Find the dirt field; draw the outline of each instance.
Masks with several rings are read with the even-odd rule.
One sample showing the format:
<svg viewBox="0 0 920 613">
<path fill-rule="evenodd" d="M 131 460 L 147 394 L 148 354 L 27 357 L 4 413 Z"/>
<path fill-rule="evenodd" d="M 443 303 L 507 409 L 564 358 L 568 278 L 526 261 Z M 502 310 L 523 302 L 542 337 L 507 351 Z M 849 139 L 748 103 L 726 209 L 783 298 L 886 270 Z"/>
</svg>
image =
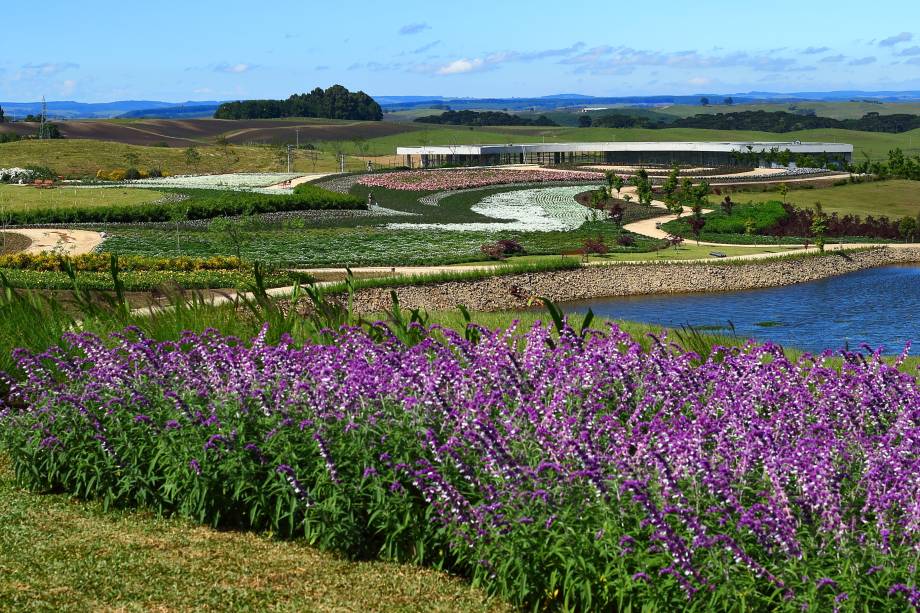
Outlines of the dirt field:
<svg viewBox="0 0 920 613">
<path fill-rule="evenodd" d="M 295 143 L 299 131 L 301 143 L 329 141 L 348 141 L 358 138 L 368 139 L 401 133 L 418 129 L 414 126 L 379 122 L 347 122 L 327 120 L 294 119 L 262 120 L 230 120 L 200 119 L 178 120 L 151 119 L 134 121 L 118 120 L 87 120 L 54 122 L 65 139 L 83 139 L 100 140 L 139 145 L 152 145 L 164 143 L 171 147 L 212 144 L 218 136 L 223 135 L 233 144 L 266 143 Z M 0 132 L 13 132 L 23 136 L 36 134 L 38 124 L 18 122 L 0 124 Z"/>
</svg>

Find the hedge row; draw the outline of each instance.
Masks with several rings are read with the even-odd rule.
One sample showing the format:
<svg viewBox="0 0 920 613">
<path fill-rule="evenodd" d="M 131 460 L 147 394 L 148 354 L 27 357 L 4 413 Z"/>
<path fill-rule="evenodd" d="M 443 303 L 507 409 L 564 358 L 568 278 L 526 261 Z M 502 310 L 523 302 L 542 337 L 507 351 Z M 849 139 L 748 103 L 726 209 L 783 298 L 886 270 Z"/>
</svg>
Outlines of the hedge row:
<svg viewBox="0 0 920 613">
<path fill-rule="evenodd" d="M 64 260 L 68 261 L 76 272 L 109 272 L 111 264 L 111 253 L 90 253 L 64 257 L 50 252 L 34 253 L 19 252 L 14 254 L 0 256 L 0 269 L 8 269 L 42 271 L 63 271 Z M 153 257 L 128 255 L 119 257 L 119 267 L 123 270 L 174 271 L 232 270 L 241 268 L 240 261 L 234 256 L 213 256 L 205 258 L 185 257 Z"/>
<path fill-rule="evenodd" d="M 239 191 L 203 190 L 181 190 L 188 198 L 180 202 L 155 202 L 133 205 L 117 205 L 109 207 L 39 208 L 9 213 L 9 224 L 20 225 L 51 223 L 138 222 L 163 222 L 173 220 L 176 211 L 187 219 L 207 219 L 224 216 L 307 210 L 362 210 L 367 208 L 361 200 L 353 196 L 334 192 L 311 185 L 303 185 L 296 188 L 294 193 L 277 195 Z"/>
<path fill-rule="evenodd" d="M 241 270 L 202 270 L 180 271 L 144 270 L 121 270 L 119 277 L 126 291 L 147 291 L 170 286 L 191 289 L 246 288 L 252 285 L 253 280 L 251 271 L 247 269 Z M 64 290 L 73 289 L 73 282 L 65 272 L 28 270 L 0 269 L 9 287 L 27 289 Z M 76 275 L 80 288 L 87 290 L 114 290 L 111 274 L 105 272 L 83 272 Z M 268 287 L 281 287 L 291 285 L 296 281 L 303 283 L 307 280 L 305 275 L 283 272 L 270 272 L 265 275 L 264 283 Z"/>
</svg>

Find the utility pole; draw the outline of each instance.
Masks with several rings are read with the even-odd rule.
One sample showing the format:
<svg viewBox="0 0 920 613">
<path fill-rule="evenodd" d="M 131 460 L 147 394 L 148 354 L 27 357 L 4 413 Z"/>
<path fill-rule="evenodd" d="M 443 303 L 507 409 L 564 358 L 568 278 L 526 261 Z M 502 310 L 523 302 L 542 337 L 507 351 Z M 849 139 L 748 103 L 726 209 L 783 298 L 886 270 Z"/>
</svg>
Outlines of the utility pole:
<svg viewBox="0 0 920 613">
<path fill-rule="evenodd" d="M 287 171 L 289 175 L 292 171 L 292 147 L 291 145 L 287 145 Z"/>
<path fill-rule="evenodd" d="M 299 145 L 299 128 L 296 128 L 296 147 L 299 151 L 300 146 Z"/>
<path fill-rule="evenodd" d="M 42 107 L 40 121 L 39 140 L 44 139 L 45 133 L 46 111 L 46 101 L 44 95 L 42 98 Z"/>
</svg>

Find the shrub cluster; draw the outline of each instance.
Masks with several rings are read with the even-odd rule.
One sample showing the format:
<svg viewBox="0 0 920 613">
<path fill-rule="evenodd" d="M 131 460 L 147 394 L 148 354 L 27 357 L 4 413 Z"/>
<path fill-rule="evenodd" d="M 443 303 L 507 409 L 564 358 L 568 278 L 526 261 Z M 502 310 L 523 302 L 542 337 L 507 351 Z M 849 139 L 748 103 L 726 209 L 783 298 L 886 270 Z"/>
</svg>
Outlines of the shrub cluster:
<svg viewBox="0 0 920 613">
<path fill-rule="evenodd" d="M 49 252 L 35 253 L 21 252 L 0 257 L 0 268 L 39 271 L 60 271 L 65 261 L 77 272 L 108 272 L 111 264 L 111 254 L 93 253 L 64 257 Z M 119 266 L 125 270 L 172 271 L 196 271 L 236 269 L 240 268 L 240 262 L 236 257 L 214 256 L 206 258 L 181 257 L 161 258 L 129 255 L 119 257 Z"/>
<path fill-rule="evenodd" d="M 327 334 L 328 344 L 268 344 L 265 330 L 248 346 L 216 332 L 183 335 L 179 342 L 157 342 L 128 329 L 109 343 L 89 334 L 67 334 L 60 346 L 38 355 L 21 350 L 6 402 L 0 405 L 0 437 L 21 483 L 38 490 L 56 489 L 115 505 L 136 505 L 218 526 L 267 529 L 358 557 L 379 557 L 429 564 L 463 573 L 488 590 L 532 610 L 833 610 L 900 611 L 920 603 L 915 571 L 920 501 L 915 475 L 920 389 L 915 379 L 876 357 L 845 354 L 842 369 L 813 356 L 792 362 L 773 346 L 721 349 L 707 359 L 658 342 L 647 352 L 613 325 L 606 333 L 578 333 L 560 323 L 558 335 L 539 324 L 526 333 L 469 326 L 465 334 L 416 326 L 408 337 L 379 325 Z"/>
<path fill-rule="evenodd" d="M 181 190 L 189 197 L 181 203 L 187 219 L 210 219 L 215 217 L 306 210 L 357 210 L 366 209 L 366 204 L 354 196 L 329 191 L 312 185 L 303 185 L 296 188 L 293 194 L 272 195 L 252 192 L 209 190 Z M 15 224 L 118 222 L 162 222 L 171 220 L 171 206 L 160 202 L 152 202 L 144 204 L 124 205 L 115 205 L 108 207 L 62 208 L 44 207 L 9 213 L 10 223 Z"/>
</svg>

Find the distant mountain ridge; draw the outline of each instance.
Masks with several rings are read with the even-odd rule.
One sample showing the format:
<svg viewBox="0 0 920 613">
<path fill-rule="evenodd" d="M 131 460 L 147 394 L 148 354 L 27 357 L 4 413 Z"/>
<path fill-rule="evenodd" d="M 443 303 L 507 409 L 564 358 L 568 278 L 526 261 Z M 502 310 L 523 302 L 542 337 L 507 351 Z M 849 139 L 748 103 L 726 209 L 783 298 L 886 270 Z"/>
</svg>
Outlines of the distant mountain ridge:
<svg viewBox="0 0 920 613">
<path fill-rule="evenodd" d="M 783 93 L 755 91 L 736 93 L 703 93 L 687 95 L 613 96 L 594 96 L 570 93 L 533 97 L 490 98 L 431 96 L 372 96 L 386 110 L 402 110 L 430 107 L 434 105 L 449 106 L 455 110 L 473 109 L 518 110 L 534 109 L 542 111 L 569 106 L 617 104 L 624 105 L 695 104 L 704 96 L 716 103 L 729 96 L 736 104 L 764 102 L 781 103 L 785 102 L 870 100 L 881 102 L 901 102 L 920 101 L 920 91 L 881 91 L 841 90 L 826 92 L 803 92 Z M 161 118 L 209 118 L 223 101 L 199 101 L 171 102 L 148 100 L 126 100 L 100 103 L 86 103 L 74 101 L 47 101 L 48 116 L 53 119 Z M 41 102 L 0 102 L 8 117 L 16 118 L 41 112 Z"/>
</svg>

